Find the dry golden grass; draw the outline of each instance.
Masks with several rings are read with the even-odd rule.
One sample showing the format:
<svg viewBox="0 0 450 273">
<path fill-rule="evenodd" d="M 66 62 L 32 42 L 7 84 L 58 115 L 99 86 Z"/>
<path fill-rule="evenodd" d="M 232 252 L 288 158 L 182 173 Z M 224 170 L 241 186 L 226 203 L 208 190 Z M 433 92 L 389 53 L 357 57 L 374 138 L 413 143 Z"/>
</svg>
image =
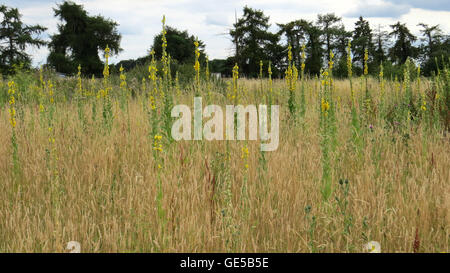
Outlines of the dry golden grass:
<svg viewBox="0 0 450 273">
<path fill-rule="evenodd" d="M 248 193 L 249 215 L 245 216 L 240 205 L 242 196 L 243 168 L 241 157 L 242 142 L 232 141 L 228 142 L 231 153 L 229 164 L 232 199 L 230 225 L 226 225 L 221 211 L 224 207 L 224 203 L 214 198 L 214 184 L 218 179 L 212 169 L 213 160 L 218 160 L 217 152 L 225 152 L 226 141 L 182 141 L 164 145 L 162 176 L 162 206 L 166 212 L 167 224 L 162 224 L 157 212 L 156 195 L 157 191 L 156 176 L 157 168 L 152 155 L 152 138 L 149 134 L 149 121 L 141 106 L 145 99 L 141 97 L 130 101 L 131 131 L 127 129 L 127 117 L 114 102 L 113 106 L 115 118 L 111 135 L 102 134 L 100 112 L 95 125 L 90 118 L 90 106 L 85 108 L 89 123 L 84 133 L 81 127 L 75 104 L 57 103 L 55 128 L 59 178 L 52 192 L 52 183 L 46 166 L 47 128 L 40 127 L 38 106 L 25 106 L 25 120 L 17 119 L 18 147 L 21 173 L 18 177 L 13 174 L 10 139 L 11 135 L 7 109 L 0 112 L 0 208 L 0 252 L 64 252 L 68 241 L 79 241 L 83 252 L 309 252 L 313 250 L 323 252 L 362 252 L 362 245 L 372 240 L 381 242 L 382 252 L 412 252 L 417 229 L 419 235 L 421 252 L 448 252 L 450 243 L 449 213 L 450 203 L 450 150 L 449 139 L 441 134 L 427 134 L 416 128 L 410 132 L 410 138 L 405 142 L 402 137 L 378 125 L 368 136 L 362 157 L 355 154 L 350 141 L 350 93 L 347 81 L 337 81 L 335 97 L 340 101 L 337 111 L 338 141 L 332 172 L 334 193 L 328 202 L 323 201 L 320 191 L 322 170 L 317 99 L 318 82 L 308 81 L 305 94 L 308 103 L 305 119 L 296 125 L 287 119 L 287 99 L 284 82 L 275 82 L 274 92 L 280 96 L 273 102 L 281 104 L 280 144 L 278 150 L 266 153 L 267 162 L 266 183 L 259 179 L 259 142 L 248 141 L 249 152 Z M 349 232 L 344 232 L 344 217 L 338 208 L 335 196 L 342 196 L 338 182 L 339 178 L 348 179 L 349 188 L 347 217 L 352 217 Z M 260 86 L 258 81 L 240 81 L 246 92 L 245 103 L 255 103 L 253 93 Z M 211 102 L 224 106 L 225 98 L 216 93 Z M 179 100 L 192 106 L 192 94 L 186 94 Z M 311 228 L 312 215 L 316 220 L 315 228 Z M 376 83 L 371 81 L 371 90 L 376 90 Z M 309 215 L 305 211 L 306 206 L 312 206 Z"/>
</svg>

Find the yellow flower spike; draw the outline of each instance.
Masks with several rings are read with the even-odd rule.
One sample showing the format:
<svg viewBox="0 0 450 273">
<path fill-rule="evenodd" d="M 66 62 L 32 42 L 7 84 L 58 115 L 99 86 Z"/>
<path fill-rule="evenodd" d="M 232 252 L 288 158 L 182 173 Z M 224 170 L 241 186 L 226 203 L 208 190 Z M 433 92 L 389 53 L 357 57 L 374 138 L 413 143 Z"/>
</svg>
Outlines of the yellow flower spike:
<svg viewBox="0 0 450 273">
<path fill-rule="evenodd" d="M 292 48 L 290 44 L 288 46 L 288 59 L 290 63 L 292 60 L 292 51 L 291 50 Z"/>
<path fill-rule="evenodd" d="M 364 75 L 367 75 L 368 73 L 368 63 L 367 65 L 368 57 L 368 50 L 366 47 L 364 57 Z"/>
</svg>

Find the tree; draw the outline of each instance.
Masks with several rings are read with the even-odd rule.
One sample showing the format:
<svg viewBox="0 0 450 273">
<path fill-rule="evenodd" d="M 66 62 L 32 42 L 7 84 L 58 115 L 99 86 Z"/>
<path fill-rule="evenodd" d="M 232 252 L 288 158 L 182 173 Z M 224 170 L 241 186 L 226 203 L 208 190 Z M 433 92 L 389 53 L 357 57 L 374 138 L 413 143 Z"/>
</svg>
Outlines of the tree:
<svg viewBox="0 0 450 273">
<path fill-rule="evenodd" d="M 305 44 L 306 58 L 305 63 L 306 67 L 305 69 L 307 73 L 318 75 L 322 66 L 322 59 L 323 55 L 322 42 L 320 38 L 322 33 L 319 27 L 314 25 L 312 22 L 302 19 L 282 24 L 277 24 L 280 28 L 278 34 L 286 36 L 288 43 L 292 45 L 293 61 L 299 68 L 301 53 L 300 53 L 303 42 Z M 283 49 L 283 56 L 279 59 L 286 59 L 287 45 Z"/>
<path fill-rule="evenodd" d="M 436 73 L 438 67 L 442 69 L 446 60 L 450 57 L 450 43 L 449 37 L 444 36 L 441 29 L 440 29 L 439 25 L 429 26 L 423 23 L 417 24 L 422 27 L 421 32 L 423 34 L 423 38 L 420 40 L 425 43 L 419 47 L 420 54 L 420 60 L 423 68 L 422 71 L 425 76 L 430 76 L 433 72 Z"/>
<path fill-rule="evenodd" d="M 386 53 L 387 44 L 389 40 L 389 35 L 387 31 L 383 30 L 382 29 L 381 25 L 378 25 L 378 28 L 374 34 L 374 42 L 376 49 L 375 47 L 374 56 L 374 65 L 378 67 L 381 63 L 385 62 L 387 58 Z"/>
<path fill-rule="evenodd" d="M 300 63 L 300 53 L 302 44 L 307 42 L 306 41 L 307 34 L 306 30 L 308 22 L 302 19 L 303 20 L 298 20 L 292 21 L 286 24 L 277 24 L 280 29 L 278 32 L 279 35 L 285 35 L 287 39 L 287 43 L 291 45 L 292 49 L 293 57 L 293 62 L 297 67 Z M 287 51 L 287 46 L 283 49 Z"/>
<path fill-rule="evenodd" d="M 352 32 L 346 31 L 344 26 L 342 24 L 337 30 L 334 48 L 336 58 L 334 72 L 333 70 L 333 75 L 338 77 L 343 78 L 348 76 L 347 63 L 347 49 L 348 43 L 352 36 Z"/>
<path fill-rule="evenodd" d="M 166 25 L 166 32 L 167 46 L 166 50 L 172 59 L 174 59 L 181 63 L 194 63 L 195 57 L 195 47 L 194 43 L 196 39 L 193 35 L 189 35 L 188 30 L 182 31 Z M 153 40 L 153 44 L 151 49 L 155 50 L 155 56 L 159 59 L 161 59 L 162 49 L 162 33 L 158 33 Z M 205 44 L 200 40 L 198 41 L 200 53 L 200 62 L 203 62 L 205 59 Z"/>
<path fill-rule="evenodd" d="M 419 30 L 425 37 L 421 39 L 422 41 L 427 42 L 426 49 L 428 51 L 429 57 L 432 53 L 436 48 L 435 47 L 441 44 L 441 39 L 443 38 L 442 31 L 438 25 L 431 26 L 431 27 L 426 24 L 422 23 L 419 23 L 418 26 L 420 26 L 424 29 Z"/>
<path fill-rule="evenodd" d="M 235 56 L 236 63 L 238 63 L 241 72 L 245 75 L 252 77 L 256 77 L 259 73 L 259 69 L 260 59 L 266 62 L 270 60 L 275 68 L 279 65 L 279 60 L 277 57 L 281 48 L 278 44 L 279 42 L 279 35 L 269 32 L 268 30 L 270 26 L 269 21 L 269 17 L 264 15 L 263 11 L 250 8 L 245 6 L 243 10 L 244 14 L 233 26 L 234 28 L 230 31 L 230 35 L 235 43 L 237 50 Z"/>
<path fill-rule="evenodd" d="M 4 5 L 0 5 L 0 13 L 4 19 L 0 23 L 0 73 L 5 74 L 9 74 L 14 72 L 14 66 L 16 65 L 28 68 L 31 64 L 31 57 L 24 50 L 29 46 L 34 46 L 39 48 L 47 43 L 35 36 L 40 34 L 46 30 L 45 27 L 38 25 L 25 25 L 21 20 L 21 15 L 17 8 L 10 8 Z"/>
<path fill-rule="evenodd" d="M 305 63 L 306 67 L 306 71 L 310 74 L 319 75 L 322 67 L 322 60 L 323 52 L 321 38 L 320 40 L 321 34 L 321 30 L 310 22 L 307 23 L 306 29 L 308 36 L 308 42 L 306 45 L 306 53 L 307 57 Z"/>
<path fill-rule="evenodd" d="M 117 28 L 118 24 L 110 19 L 106 19 L 100 15 L 94 16 L 89 16 L 82 6 L 66 0 L 64 3 L 58 5 L 54 11 L 55 15 L 61 22 L 58 26 L 58 34 L 51 36 L 50 49 L 50 53 L 48 57 L 48 64 L 57 71 L 63 73 L 72 74 L 76 72 L 78 65 L 81 65 L 83 74 L 89 74 L 101 75 L 103 69 L 103 65 L 98 54 L 108 46 L 111 51 L 111 55 L 117 54 L 121 51 L 120 44 L 121 36 L 118 32 Z"/>
<path fill-rule="evenodd" d="M 410 33 L 409 29 L 406 26 L 406 24 L 401 24 L 399 21 L 395 24 L 390 26 L 393 30 L 389 35 L 395 37 L 396 39 L 395 43 L 390 50 L 390 56 L 392 61 L 401 64 L 405 63 L 408 57 L 415 57 L 417 52 L 416 48 L 412 44 L 418 39 L 414 35 Z"/>
<path fill-rule="evenodd" d="M 334 47 L 334 40 L 335 38 L 338 34 L 340 30 L 340 27 L 335 25 L 337 23 L 341 22 L 342 18 L 337 16 L 333 13 L 329 13 L 324 15 L 319 14 L 318 16 L 317 25 L 321 28 L 322 36 L 323 36 L 325 41 L 326 51 L 327 60 L 329 61 L 330 57 L 330 51 L 332 51 Z"/>
<path fill-rule="evenodd" d="M 336 51 L 335 54 L 341 57 L 347 57 L 347 51 L 348 41 L 351 40 L 352 36 L 352 32 L 345 30 L 345 29 L 344 25 L 340 25 L 336 30 L 335 37 L 335 42 L 334 40 L 335 45 L 333 45 L 334 50 Z"/>
<path fill-rule="evenodd" d="M 369 56 L 369 60 L 373 56 L 374 46 L 372 40 L 373 36 L 372 35 L 372 31 L 368 21 L 364 20 L 362 16 L 360 16 L 358 21 L 355 24 L 355 28 L 353 34 L 352 47 L 354 58 L 353 56 L 353 61 L 359 64 L 362 69 L 364 63 L 364 59 L 365 51 L 367 48 Z"/>
</svg>

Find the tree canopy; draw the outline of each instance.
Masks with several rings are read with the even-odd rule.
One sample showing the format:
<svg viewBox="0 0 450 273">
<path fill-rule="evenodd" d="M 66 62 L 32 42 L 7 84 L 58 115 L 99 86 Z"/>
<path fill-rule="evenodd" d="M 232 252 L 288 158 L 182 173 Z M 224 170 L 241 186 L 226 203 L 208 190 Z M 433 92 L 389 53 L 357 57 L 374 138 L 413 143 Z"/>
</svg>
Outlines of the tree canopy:
<svg viewBox="0 0 450 273">
<path fill-rule="evenodd" d="M 0 73 L 5 74 L 9 74 L 14 72 L 14 66 L 21 66 L 25 68 L 29 68 L 31 64 L 31 56 L 24 51 L 28 46 L 34 46 L 39 48 L 42 46 L 46 45 L 45 41 L 35 36 L 40 34 L 46 30 L 46 28 L 40 25 L 27 25 L 22 22 L 21 17 L 22 17 L 17 8 L 10 8 L 4 5 L 0 5 L 0 13 L 2 17 L 2 21 L 0 23 Z"/>
<path fill-rule="evenodd" d="M 187 30 L 182 31 L 172 27 L 166 25 L 166 32 L 167 46 L 166 50 L 173 60 L 174 59 L 181 63 L 194 63 L 195 55 L 195 48 L 194 43 L 197 38 L 187 32 Z M 155 51 L 155 57 L 159 59 L 161 58 L 162 50 L 162 33 L 155 36 L 151 49 Z M 204 52 L 205 46 L 204 41 L 198 40 L 199 44 L 200 56 L 200 61 L 203 62 L 205 58 L 205 54 Z"/>
<path fill-rule="evenodd" d="M 117 28 L 118 24 L 110 19 L 106 19 L 99 15 L 95 16 L 91 16 L 86 12 L 82 6 L 66 0 L 64 3 L 58 5 L 54 10 L 54 15 L 62 22 L 58 24 L 58 33 L 51 37 L 51 41 L 49 45 L 50 53 L 48 57 L 48 64 L 59 72 L 71 74 L 76 73 L 78 65 L 81 65 L 83 74 L 90 74 L 101 75 L 103 68 L 103 64 L 98 54 L 108 46 L 111 50 L 111 54 L 117 54 L 122 50 L 120 47 L 121 36 L 118 32 Z"/>
<path fill-rule="evenodd" d="M 243 16 L 237 22 L 233 24 L 233 29 L 230 30 L 230 34 L 235 45 L 235 61 L 244 75 L 252 77 L 256 77 L 259 73 L 259 67 L 260 61 L 267 63 L 269 60 L 275 68 L 279 67 L 279 63 L 281 52 L 281 46 L 278 45 L 279 41 L 279 35 L 268 31 L 270 26 L 269 21 L 269 17 L 264 15 L 263 10 L 256 10 L 245 6 L 243 10 Z"/>
<path fill-rule="evenodd" d="M 396 39 L 394 46 L 390 49 L 390 53 L 391 59 L 395 62 L 402 64 L 406 61 L 408 57 L 417 57 L 417 52 L 413 44 L 417 38 L 412 34 L 410 32 L 406 25 L 399 22 L 395 24 L 391 25 L 392 31 L 390 35 Z"/>
</svg>

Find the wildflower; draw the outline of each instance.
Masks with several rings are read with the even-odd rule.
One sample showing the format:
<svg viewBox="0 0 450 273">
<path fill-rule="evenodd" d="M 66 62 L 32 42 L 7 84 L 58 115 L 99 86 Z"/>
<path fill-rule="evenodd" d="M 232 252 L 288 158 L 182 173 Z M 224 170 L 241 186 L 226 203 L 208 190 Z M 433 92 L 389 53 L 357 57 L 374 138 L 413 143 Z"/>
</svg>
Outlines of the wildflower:
<svg viewBox="0 0 450 273">
<path fill-rule="evenodd" d="M 348 76 L 349 78 L 352 77 L 352 65 L 351 48 L 351 43 L 349 39 L 347 49 L 347 64 Z"/>
<path fill-rule="evenodd" d="M 242 159 L 247 158 L 249 154 L 249 150 L 248 150 L 247 146 L 245 146 L 242 148 L 242 152 L 241 157 Z"/>
<path fill-rule="evenodd" d="M 289 62 L 291 62 L 293 58 L 292 55 L 292 48 L 290 44 L 289 43 L 288 50 L 288 58 Z"/>
<path fill-rule="evenodd" d="M 422 102 L 421 109 L 422 111 L 426 111 L 427 109 L 426 104 L 425 95 L 426 94 L 422 93 Z"/>
<path fill-rule="evenodd" d="M 237 104 L 238 98 L 238 85 L 239 71 L 239 67 L 236 62 L 236 64 L 233 68 L 232 73 L 233 77 L 232 86 L 232 94 L 228 97 L 231 97 Z"/>
<path fill-rule="evenodd" d="M 244 167 L 244 168 L 246 171 L 249 167 L 248 163 L 249 151 L 247 145 L 244 145 L 241 150 L 241 159 L 243 159 Z"/>
<path fill-rule="evenodd" d="M 48 88 L 48 92 L 49 98 L 50 103 L 53 104 L 54 102 L 54 96 L 53 85 L 50 80 L 49 80 L 47 84 Z"/>
<path fill-rule="evenodd" d="M 10 96 L 9 103 L 10 106 L 8 110 L 10 115 L 9 119 L 10 121 L 10 123 L 13 129 L 16 127 L 16 118 L 15 120 L 16 113 L 14 105 L 15 105 L 16 99 L 15 101 L 16 86 L 13 80 L 7 83 L 9 88 L 8 91 L 8 95 Z"/>
<path fill-rule="evenodd" d="M 105 79 L 107 79 L 109 76 L 109 68 L 108 61 L 110 52 L 110 48 L 107 46 L 109 45 L 107 45 L 104 51 L 105 53 L 105 64 L 103 74 Z"/>
<path fill-rule="evenodd" d="M 151 94 L 149 97 L 149 103 L 152 110 L 155 110 L 156 108 L 155 100 L 153 96 Z"/>
<path fill-rule="evenodd" d="M 195 61 L 194 66 L 195 74 L 195 78 L 197 86 L 197 92 L 199 92 L 200 86 L 200 69 L 199 56 L 200 58 L 199 43 L 197 38 L 194 43 L 195 49 Z"/>
<path fill-rule="evenodd" d="M 161 142 L 162 136 L 160 135 L 155 135 L 154 138 L 153 150 L 161 152 L 163 151 Z"/>
<path fill-rule="evenodd" d="M 364 75 L 367 75 L 368 73 L 368 63 L 367 65 L 368 57 L 368 50 L 366 47 L 364 57 Z"/>
<path fill-rule="evenodd" d="M 301 58 L 302 62 L 301 67 L 303 72 L 305 68 L 306 53 L 305 52 L 306 46 L 304 43 L 302 46 Z"/>
<path fill-rule="evenodd" d="M 162 136 L 156 134 L 154 137 L 153 149 L 154 151 L 154 158 L 157 163 L 157 165 L 158 169 L 162 169 L 162 166 L 160 161 L 159 154 L 160 153 L 163 151 L 162 142 Z"/>
<path fill-rule="evenodd" d="M 417 70 L 417 79 L 418 89 L 420 86 L 420 78 L 421 68 L 419 63 Z"/>
<path fill-rule="evenodd" d="M 321 104 L 321 110 L 325 117 L 329 114 L 328 113 L 330 106 L 328 101 L 327 101 L 323 98 L 322 97 Z"/>
<path fill-rule="evenodd" d="M 205 72 L 206 80 L 209 81 L 210 77 L 209 64 L 209 60 L 208 56 L 206 56 L 206 60 L 204 61 L 206 61 L 206 65 Z"/>
<path fill-rule="evenodd" d="M 328 61 L 329 69 L 330 70 L 334 69 L 333 68 L 334 63 L 333 58 L 334 58 L 334 54 L 331 50 L 329 55 L 330 57 L 329 63 Z"/>
<path fill-rule="evenodd" d="M 121 64 L 120 70 L 119 68 L 120 73 L 120 77 L 119 75 L 120 81 L 120 87 L 121 89 L 125 89 L 127 84 L 126 83 L 126 75 L 123 73 L 124 69 Z"/>
</svg>

